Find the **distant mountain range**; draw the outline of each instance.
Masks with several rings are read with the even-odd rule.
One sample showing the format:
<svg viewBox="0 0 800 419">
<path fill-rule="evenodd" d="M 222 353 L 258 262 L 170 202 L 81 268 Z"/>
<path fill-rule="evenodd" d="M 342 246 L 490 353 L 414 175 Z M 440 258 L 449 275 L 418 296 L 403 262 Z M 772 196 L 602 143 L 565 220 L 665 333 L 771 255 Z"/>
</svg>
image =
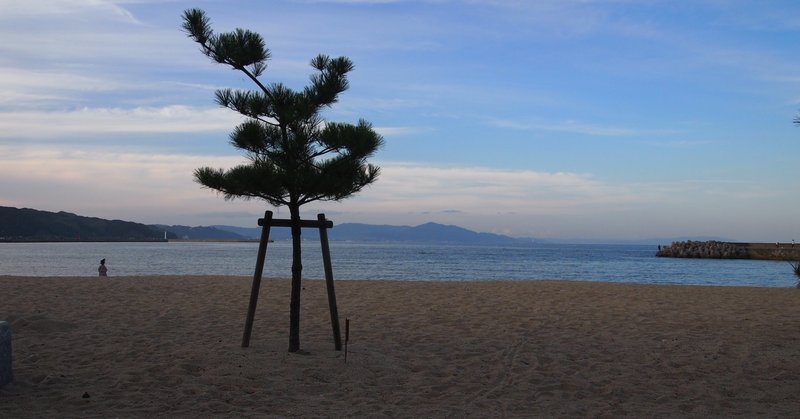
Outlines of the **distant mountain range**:
<svg viewBox="0 0 800 419">
<path fill-rule="evenodd" d="M 433 223 L 428 223 L 416 226 L 375 225 L 354 223 L 343 223 L 328 231 L 329 240 L 354 241 L 418 242 L 431 242 L 477 244 L 509 244 L 530 243 L 530 239 L 520 239 L 489 233 L 479 233 L 456 226 Z M 235 234 L 243 238 L 259 240 L 262 228 L 247 228 L 215 225 L 210 228 Z M 276 240 L 283 240 L 291 238 L 290 228 L 273 228 L 270 232 L 270 238 Z M 318 240 L 320 234 L 314 229 L 305 229 L 302 233 L 303 238 Z"/>
<path fill-rule="evenodd" d="M 118 220 L 107 220 L 64 212 L 51 212 L 25 208 L 0 207 L 0 241 L 12 242 L 61 241 L 162 241 L 166 239 L 203 240 L 259 240 L 262 228 L 247 228 L 221 225 L 196 227 L 158 224 L 150 225 Z M 344 223 L 334 227 L 328 233 L 331 240 L 355 241 L 428 242 L 478 244 L 507 244 L 530 243 L 529 239 L 520 239 L 489 233 L 479 233 L 455 226 L 430 223 L 417 226 L 399 226 Z M 290 228 L 272 228 L 270 236 L 272 240 L 286 240 L 291 238 Z M 314 229 L 304 229 L 301 236 L 305 239 L 319 240 L 319 231 Z"/>
<path fill-rule="evenodd" d="M 455 226 L 430 223 L 412 227 L 408 226 L 374 225 L 353 223 L 344 223 L 336 226 L 328 232 L 329 240 L 352 241 L 413 242 L 428 242 L 478 244 L 511 244 L 530 243 L 529 239 L 519 239 L 506 236 L 488 233 L 479 233 Z M 261 228 L 250 228 L 219 225 L 204 227 L 171 226 L 155 225 L 159 229 L 175 234 L 177 239 L 194 240 L 260 240 Z M 271 228 L 270 233 L 270 240 L 291 240 L 291 232 L 289 228 Z M 319 240 L 319 232 L 315 229 L 304 229 L 301 234 L 303 239 Z"/>
<path fill-rule="evenodd" d="M 206 226 L 191 226 L 155 224 L 149 225 L 119 220 L 108 220 L 92 217 L 87 217 L 65 212 L 51 212 L 24 208 L 0 207 L 0 241 L 162 241 L 166 239 L 242 241 L 259 240 L 261 233 L 261 227 L 250 228 L 220 225 Z M 355 223 L 336 224 L 328 233 L 330 240 L 352 241 L 444 243 L 507 245 L 540 242 L 584 244 L 668 244 L 675 241 L 704 240 L 731 241 L 723 238 L 678 237 L 657 239 L 600 241 L 594 240 L 541 240 L 529 238 L 524 239 L 489 233 L 480 233 L 456 226 L 431 223 L 413 226 L 375 225 Z M 291 238 L 290 228 L 273 228 L 270 233 L 270 240 L 287 240 Z M 303 239 L 319 240 L 318 230 L 305 228 L 302 233 Z"/>
</svg>

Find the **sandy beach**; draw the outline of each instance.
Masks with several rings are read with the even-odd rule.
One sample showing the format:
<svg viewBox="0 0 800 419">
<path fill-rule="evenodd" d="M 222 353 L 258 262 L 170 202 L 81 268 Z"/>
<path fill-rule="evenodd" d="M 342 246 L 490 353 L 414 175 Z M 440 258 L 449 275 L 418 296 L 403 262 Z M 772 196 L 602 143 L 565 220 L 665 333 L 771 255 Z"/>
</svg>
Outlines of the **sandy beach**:
<svg viewBox="0 0 800 419">
<path fill-rule="evenodd" d="M 347 317 L 351 321 L 347 363 L 342 352 L 334 351 L 324 281 L 304 281 L 300 353 L 288 354 L 289 280 L 264 279 L 249 349 L 240 347 L 251 282 L 251 277 L 167 277 L 41 278 L 0 276 L 0 320 L 9 321 L 13 334 L 15 382 L 0 390 L 0 417 L 655 417 L 796 417 L 800 409 L 800 289 L 636 285 L 555 281 L 497 282 L 430 282 L 336 281 L 342 331 Z"/>
</svg>

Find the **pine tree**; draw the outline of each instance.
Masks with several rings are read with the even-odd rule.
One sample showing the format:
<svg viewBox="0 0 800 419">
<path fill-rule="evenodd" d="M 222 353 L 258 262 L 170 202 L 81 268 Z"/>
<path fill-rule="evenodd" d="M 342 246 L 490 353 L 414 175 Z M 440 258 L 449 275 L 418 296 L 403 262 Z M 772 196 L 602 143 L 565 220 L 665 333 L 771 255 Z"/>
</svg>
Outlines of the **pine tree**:
<svg viewBox="0 0 800 419">
<path fill-rule="evenodd" d="M 201 51 L 215 62 L 229 66 L 247 76 L 256 86 L 255 90 L 220 89 L 216 93 L 216 103 L 248 117 L 230 133 L 230 144 L 244 152 L 249 162 L 226 170 L 207 167 L 195 169 L 194 179 L 205 187 L 218 191 L 227 199 L 261 199 L 275 207 L 287 206 L 290 214 L 293 250 L 292 255 L 289 352 L 299 351 L 300 297 L 302 273 L 301 249 L 300 206 L 313 201 L 338 201 L 351 196 L 378 179 L 379 168 L 366 162 L 382 146 L 383 140 L 367 121 L 361 120 L 356 124 L 329 122 L 322 118 L 321 111 L 337 102 L 339 94 L 348 88 L 347 74 L 355 67 L 347 57 L 332 58 L 322 54 L 311 60 L 311 66 L 316 72 L 310 76 L 310 84 L 301 91 L 296 91 L 281 83 L 267 83 L 260 81 L 271 55 L 260 34 L 242 29 L 215 34 L 206 13 L 198 8 L 184 11 L 182 28 L 189 37 L 200 45 Z"/>
</svg>

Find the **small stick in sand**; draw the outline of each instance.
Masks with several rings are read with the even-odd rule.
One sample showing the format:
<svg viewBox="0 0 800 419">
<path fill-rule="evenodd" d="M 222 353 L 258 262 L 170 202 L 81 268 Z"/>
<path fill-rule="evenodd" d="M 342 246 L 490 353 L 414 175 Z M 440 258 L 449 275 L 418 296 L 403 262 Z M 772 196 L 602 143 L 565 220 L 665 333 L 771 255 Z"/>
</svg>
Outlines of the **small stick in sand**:
<svg viewBox="0 0 800 419">
<path fill-rule="evenodd" d="M 347 361 L 348 350 L 349 334 L 349 328 L 350 322 L 349 318 L 346 318 L 345 333 L 345 354 L 344 358 L 346 364 Z"/>
</svg>

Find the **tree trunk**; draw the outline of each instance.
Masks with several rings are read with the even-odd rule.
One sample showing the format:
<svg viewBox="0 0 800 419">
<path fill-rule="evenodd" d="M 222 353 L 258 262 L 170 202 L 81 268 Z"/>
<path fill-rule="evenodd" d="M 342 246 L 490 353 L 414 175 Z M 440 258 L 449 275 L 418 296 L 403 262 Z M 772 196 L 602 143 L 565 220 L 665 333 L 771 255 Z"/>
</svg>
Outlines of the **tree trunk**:
<svg viewBox="0 0 800 419">
<path fill-rule="evenodd" d="M 289 352 L 297 352 L 300 348 L 300 301 L 302 286 L 301 282 L 302 274 L 301 249 L 301 234 L 299 205 L 291 205 L 289 208 L 291 217 L 292 249 L 292 280 L 291 284 L 290 317 Z"/>
</svg>

